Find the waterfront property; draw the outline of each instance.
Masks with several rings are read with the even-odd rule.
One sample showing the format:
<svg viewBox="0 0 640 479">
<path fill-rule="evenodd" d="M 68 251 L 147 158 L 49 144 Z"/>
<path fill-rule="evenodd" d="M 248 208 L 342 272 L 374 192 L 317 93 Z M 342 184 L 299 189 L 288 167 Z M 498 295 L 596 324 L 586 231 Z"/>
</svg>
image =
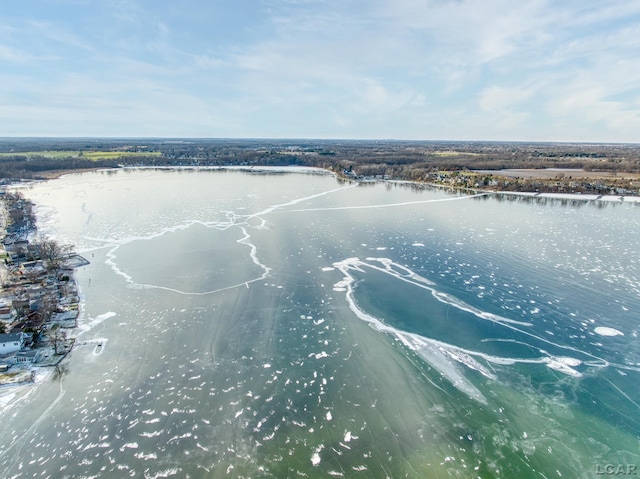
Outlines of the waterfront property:
<svg viewBox="0 0 640 479">
<path fill-rule="evenodd" d="M 22 332 L 15 332 L 17 333 L 0 334 L 0 355 L 7 355 L 19 351 L 24 347 L 25 342 L 27 335 Z"/>
<path fill-rule="evenodd" d="M 6 370 L 19 365 L 21 370 L 32 365 L 47 366 L 54 365 L 64 358 L 73 343 L 60 328 L 75 328 L 78 315 L 79 294 L 73 273 L 74 268 L 87 262 L 53 240 L 36 236 L 36 224 L 31 202 L 14 193 L 6 193 L 2 195 L 4 217 L 1 243 L 4 251 L 0 250 L 5 262 L 0 268 L 2 279 L 0 294 L 0 329 L 4 334 L 0 335 L 0 365 Z M 0 377 L 0 384 L 15 384 L 14 375 Z"/>
</svg>

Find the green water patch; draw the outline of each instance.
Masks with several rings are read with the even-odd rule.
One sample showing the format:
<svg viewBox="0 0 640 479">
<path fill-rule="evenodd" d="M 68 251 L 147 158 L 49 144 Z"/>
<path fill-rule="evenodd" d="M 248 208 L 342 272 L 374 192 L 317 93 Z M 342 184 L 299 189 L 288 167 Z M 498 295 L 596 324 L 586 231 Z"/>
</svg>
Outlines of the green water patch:
<svg viewBox="0 0 640 479">
<path fill-rule="evenodd" d="M 539 336 L 533 328 L 525 324 L 509 324 L 509 318 L 501 318 L 477 306 L 473 307 L 475 312 L 470 312 L 470 306 L 449 295 L 440 295 L 435 286 L 430 290 L 408 282 L 392 279 L 388 274 L 372 269 L 364 269 L 364 272 L 353 272 L 357 282 L 354 291 L 354 296 L 358 306 L 371 315 L 381 320 L 387 325 L 404 332 L 415 334 L 481 355 L 494 357 L 498 360 L 513 360 L 536 361 L 543 357 L 555 355 L 562 356 L 577 356 L 580 361 L 593 358 L 587 353 L 583 353 L 559 343 L 555 344 Z"/>
</svg>

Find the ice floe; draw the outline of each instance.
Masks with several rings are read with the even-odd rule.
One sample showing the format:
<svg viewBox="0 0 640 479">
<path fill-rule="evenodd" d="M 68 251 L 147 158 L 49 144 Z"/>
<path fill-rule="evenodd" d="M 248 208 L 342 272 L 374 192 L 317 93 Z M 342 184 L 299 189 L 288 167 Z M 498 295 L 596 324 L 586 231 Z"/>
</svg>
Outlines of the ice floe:
<svg viewBox="0 0 640 479">
<path fill-rule="evenodd" d="M 625 334 L 620 331 L 616 329 L 608 327 L 596 327 L 594 330 L 595 333 L 602 336 L 607 336 L 611 337 L 620 335 L 621 337 Z"/>
</svg>

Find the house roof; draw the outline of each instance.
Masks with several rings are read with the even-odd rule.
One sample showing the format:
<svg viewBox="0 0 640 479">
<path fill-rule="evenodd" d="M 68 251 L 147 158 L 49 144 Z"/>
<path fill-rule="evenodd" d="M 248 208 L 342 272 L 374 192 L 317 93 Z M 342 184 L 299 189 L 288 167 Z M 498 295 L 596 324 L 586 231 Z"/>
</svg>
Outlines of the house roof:
<svg viewBox="0 0 640 479">
<path fill-rule="evenodd" d="M 23 333 L 21 332 L 16 332 L 18 333 L 0 334 L 0 343 L 14 342 L 18 342 L 22 341 Z"/>
</svg>

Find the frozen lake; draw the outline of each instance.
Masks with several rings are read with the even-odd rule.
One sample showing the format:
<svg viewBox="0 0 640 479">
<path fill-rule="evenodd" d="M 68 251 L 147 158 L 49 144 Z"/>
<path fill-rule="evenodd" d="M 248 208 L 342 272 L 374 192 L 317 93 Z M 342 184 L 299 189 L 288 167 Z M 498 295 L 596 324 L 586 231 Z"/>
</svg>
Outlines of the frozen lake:
<svg viewBox="0 0 640 479">
<path fill-rule="evenodd" d="M 640 465 L 640 349 L 638 339 L 640 300 L 640 204 L 461 194 L 400 184 L 350 184 L 317 172 L 301 173 L 148 169 L 76 174 L 32 186 L 23 192 L 36 203 L 41 232 L 76 245 L 76 250 L 92 262 L 76 273 L 84 299 L 79 339 L 103 341 L 76 348 L 67 360 L 67 374 L 35 385 L 29 395 L 3 408 L 0 429 L 0 465 L 4 477 L 80 478 L 99 477 L 382 477 L 592 477 L 607 464 Z"/>
</svg>

